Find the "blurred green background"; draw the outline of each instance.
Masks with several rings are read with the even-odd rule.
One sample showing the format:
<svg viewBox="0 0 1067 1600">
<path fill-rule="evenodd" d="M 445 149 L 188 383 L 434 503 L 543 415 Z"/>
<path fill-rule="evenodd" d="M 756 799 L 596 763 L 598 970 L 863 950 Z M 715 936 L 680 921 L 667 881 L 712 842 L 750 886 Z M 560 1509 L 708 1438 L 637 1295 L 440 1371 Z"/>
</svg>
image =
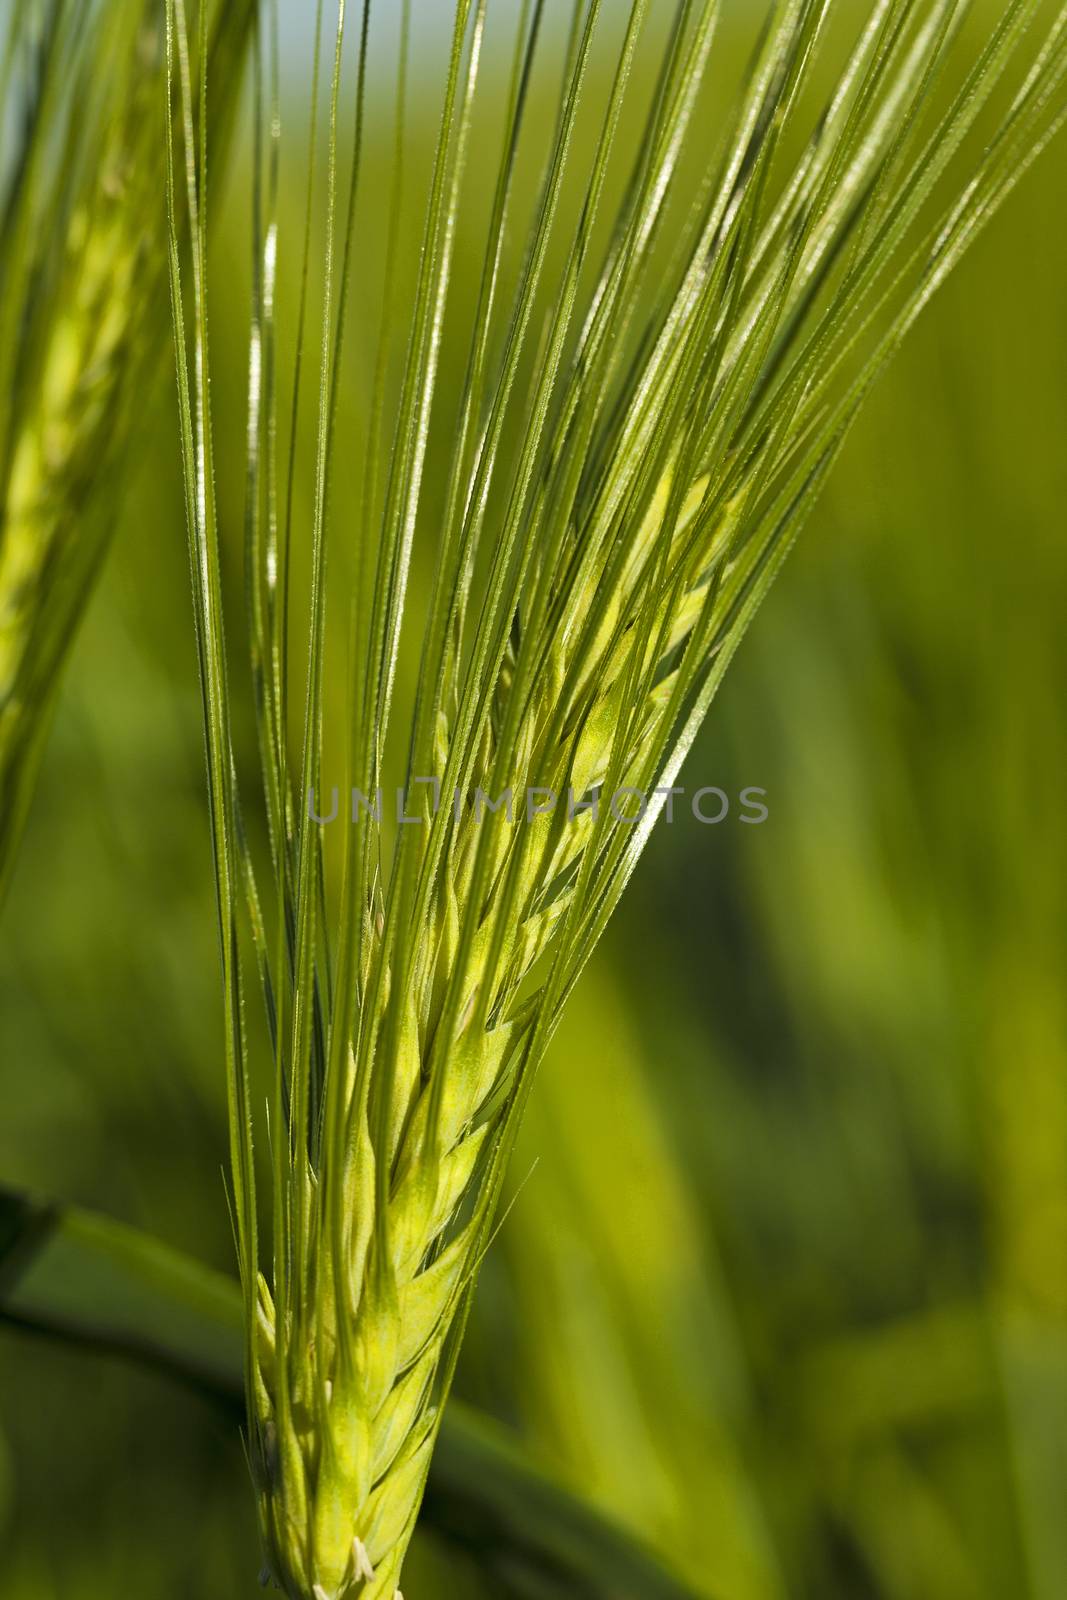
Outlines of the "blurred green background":
<svg viewBox="0 0 1067 1600">
<path fill-rule="evenodd" d="M 535 1457 L 659 1547 L 702 1594 L 740 1600 L 1061 1600 L 1067 1589 L 1067 1049 L 1065 1045 L 1067 686 L 1067 304 L 1067 163 L 1057 147 L 967 261 L 869 404 L 830 488 L 733 669 L 685 774 L 689 785 L 764 786 L 771 815 L 763 827 L 662 825 L 542 1069 L 514 1173 L 514 1200 L 484 1272 L 457 1390 L 518 1428 Z M 0 1177 L 104 1209 L 226 1268 L 232 1256 L 223 1184 L 226 1142 L 210 863 L 172 391 L 161 323 L 161 358 L 110 560 L 74 654 L 0 936 Z M 254 1514 L 239 1442 L 208 1407 L 158 1378 L 0 1333 L 0 1597 L 4 1600 L 220 1600 L 257 1592 Z M 220 410 L 240 428 L 248 150 L 238 153 L 215 259 Z M 421 1540 L 404 1583 L 409 1595 L 494 1595 L 476 1566 Z M 353 358 L 366 365 L 373 338 L 357 326 Z M 356 384 L 346 420 L 356 427 L 364 401 Z"/>
</svg>

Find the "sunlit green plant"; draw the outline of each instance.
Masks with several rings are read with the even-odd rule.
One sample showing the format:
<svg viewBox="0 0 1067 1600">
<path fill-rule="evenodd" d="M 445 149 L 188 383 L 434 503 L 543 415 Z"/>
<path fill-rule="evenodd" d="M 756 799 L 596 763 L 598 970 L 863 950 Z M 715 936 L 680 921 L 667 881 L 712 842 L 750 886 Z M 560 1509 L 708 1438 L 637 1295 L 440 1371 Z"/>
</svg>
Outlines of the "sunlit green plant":
<svg viewBox="0 0 1067 1600">
<path fill-rule="evenodd" d="M 85 16 L 72 5 L 13 5 L 3 35 L 2 96 L 5 136 L 0 195 L 0 746 L 0 858 L 9 858 L 24 808 L 57 672 L 106 534 L 106 518 L 88 518 L 87 495 L 102 455 L 121 426 L 122 381 L 141 345 L 147 296 L 142 289 L 150 240 L 149 182 L 158 167 L 158 45 L 142 0 Z"/>
<path fill-rule="evenodd" d="M 115 522 L 123 454 L 133 430 L 135 395 L 148 379 L 165 318 L 165 269 L 159 98 L 163 69 L 163 18 L 156 0 L 60 0 L 48 5 L 12 0 L 0 22 L 0 636 L 0 895 L 5 885 L 30 798 L 57 684 Z M 224 85 L 220 108 L 236 99 L 231 87 L 250 18 L 251 0 L 224 7 L 211 27 L 214 65 Z"/>
<path fill-rule="evenodd" d="M 258 863 L 237 791 L 226 645 L 208 329 L 208 95 L 203 22 L 168 0 L 171 268 L 187 510 L 204 706 L 225 999 L 234 1214 L 244 1295 L 250 1448 L 271 1577 L 295 1600 L 395 1594 L 479 1264 L 490 1241 L 502 1180 L 535 1065 L 660 813 L 731 657 L 874 383 L 928 300 L 1064 116 L 1067 9 L 1029 33 L 1043 7 L 1012 0 L 969 51 L 960 0 L 882 0 L 862 19 L 837 0 L 783 0 L 772 6 L 714 156 L 692 186 L 682 184 L 696 139 L 704 140 L 720 7 L 715 0 L 678 0 L 637 137 L 632 79 L 650 36 L 649 0 L 632 0 L 605 95 L 592 82 L 613 7 L 596 0 L 573 5 L 551 135 L 517 266 L 507 240 L 523 213 L 518 175 L 531 85 L 548 50 L 544 0 L 523 0 L 518 22 L 458 404 L 439 392 L 441 346 L 457 291 L 456 253 L 487 18 L 486 0 L 457 0 L 413 303 L 398 300 L 398 142 L 374 389 L 361 449 L 362 492 L 346 507 L 333 492 L 345 334 L 363 260 L 359 216 L 371 4 L 357 12 L 354 114 L 348 183 L 340 133 L 347 7 L 338 5 L 330 83 L 316 393 L 316 465 L 306 504 L 294 474 L 314 222 L 314 139 L 303 243 L 279 234 L 278 17 L 265 6 L 257 42 L 257 141 L 246 477 L 247 628 L 271 866 Z M 281 416 L 275 312 L 278 265 L 294 250 L 301 284 L 290 407 Z M 269 1243 L 262 1249 L 253 1130 L 255 1085 L 270 1054 Z M 309 578 L 301 716 L 292 717 L 293 567 Z M 327 725 L 326 647 L 342 631 L 349 640 L 338 738 Z M 850 32 L 829 102 L 812 93 L 812 62 Z M 419 820 L 394 827 L 372 813 L 394 774 Z M 251 950 L 267 1006 L 263 1035 L 245 1014 L 244 971 Z M 426 494 L 428 440 L 449 442 L 443 494 Z M 334 787 L 346 795 L 342 826 L 329 834 L 314 805 Z M 408 336 L 395 404 L 387 355 L 398 330 Z M 397 121 L 403 128 L 409 5 L 403 6 Z M 635 813 L 592 802 L 598 790 L 644 796 Z M 532 789 L 570 798 L 543 815 L 522 800 Z M 623 156 L 631 161 L 617 206 L 606 201 Z M 514 820 L 477 799 L 519 796 Z M 962 87 L 947 89 L 943 68 L 963 54 Z M 403 666 L 419 663 L 410 706 L 402 693 Z M 325 770 L 339 744 L 344 772 Z"/>
</svg>

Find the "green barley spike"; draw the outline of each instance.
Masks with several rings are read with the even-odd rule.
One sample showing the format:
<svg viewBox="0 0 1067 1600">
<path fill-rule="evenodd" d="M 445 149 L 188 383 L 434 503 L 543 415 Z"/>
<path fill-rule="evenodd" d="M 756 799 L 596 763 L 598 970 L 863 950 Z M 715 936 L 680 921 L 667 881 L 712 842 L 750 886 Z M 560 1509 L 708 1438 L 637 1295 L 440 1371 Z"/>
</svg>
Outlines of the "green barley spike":
<svg viewBox="0 0 1067 1600">
<path fill-rule="evenodd" d="M 6 118 L 0 184 L 0 896 L 10 872 L 62 670 L 114 527 L 97 491 L 121 471 L 135 424 L 136 393 L 150 379 L 164 315 L 164 221 L 159 195 L 163 171 L 159 139 L 163 33 L 157 0 L 59 0 L 48 7 L 14 3 L 0 24 L 0 106 Z M 213 54 L 219 77 L 219 113 L 232 106 L 238 79 L 234 69 L 248 25 L 250 0 L 220 10 L 212 26 Z"/>
<path fill-rule="evenodd" d="M 489 181 L 471 213 L 489 4 L 457 0 L 410 304 L 402 301 L 404 114 L 412 6 L 403 4 L 390 204 L 385 217 L 363 201 L 371 4 L 318 6 L 303 239 L 279 233 L 280 75 L 276 10 L 262 6 L 258 38 L 246 518 L 248 618 L 269 861 L 249 850 L 231 748 L 219 510 L 209 376 L 205 141 L 194 132 L 205 92 L 196 31 L 184 0 L 168 0 L 171 262 L 186 495 L 207 738 L 225 1002 L 234 1209 L 246 1310 L 250 1449 L 270 1577 L 294 1600 L 395 1597 L 470 1301 L 531 1077 L 570 991 L 623 890 L 733 654 L 831 468 L 864 398 L 937 288 L 1065 116 L 1067 10 L 1008 0 L 972 49 L 961 0 L 776 0 L 725 121 L 708 89 L 723 24 L 717 0 L 677 0 L 650 102 L 632 91 L 652 52 L 648 2 L 574 4 L 563 37 L 542 0 L 521 4 Z M 399 706 L 414 826 L 363 818 L 330 833 L 306 802 L 341 781 L 324 768 L 331 717 L 339 716 L 346 798 L 388 786 Z M 363 451 L 355 505 L 334 484 L 346 328 L 358 316 L 379 321 L 368 419 L 344 450 Z M 286 416 L 279 418 L 277 273 L 283 255 L 299 288 Z M 268 1001 L 270 1059 L 258 1064 L 243 1005 L 245 951 L 252 947 Z M 316 187 L 320 58 L 330 59 L 325 183 Z M 316 411 L 314 471 L 294 472 L 301 417 Z M 531 125 L 531 87 L 550 73 L 558 93 L 550 119 Z M 349 641 L 338 711 L 325 667 L 331 640 Z M 269 1142 L 261 1134 L 252 1084 L 262 1068 L 272 1077 Z M 385 290 L 379 313 L 360 275 L 380 240 Z M 852 29 L 829 94 L 819 52 Z M 424 492 L 429 441 L 446 464 L 432 496 Z M 294 618 L 293 564 L 306 575 L 307 611 Z M 290 632 L 299 629 L 306 675 L 292 683 Z M 532 195 L 518 179 L 533 164 L 544 176 Z M 443 382 L 442 348 L 464 352 Z M 690 189 L 690 151 L 705 157 Z"/>
</svg>

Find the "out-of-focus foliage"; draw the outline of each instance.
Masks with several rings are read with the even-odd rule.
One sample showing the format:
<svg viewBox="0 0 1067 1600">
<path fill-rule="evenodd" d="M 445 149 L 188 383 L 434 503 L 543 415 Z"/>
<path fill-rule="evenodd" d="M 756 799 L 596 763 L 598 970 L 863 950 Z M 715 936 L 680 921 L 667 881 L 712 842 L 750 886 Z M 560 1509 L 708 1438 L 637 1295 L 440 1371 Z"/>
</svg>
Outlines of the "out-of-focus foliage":
<svg viewBox="0 0 1067 1600">
<path fill-rule="evenodd" d="M 165 342 L 165 280 L 162 224 L 157 199 L 165 170 L 159 132 L 163 76 L 161 15 L 153 0 L 60 0 L 47 5 L 11 0 L 0 8 L 0 898 L 6 886 L 51 718 L 58 682 L 116 522 L 127 455 L 137 431 L 138 401 Z M 218 6 L 209 3 L 211 55 L 220 83 L 216 120 L 220 152 L 234 109 L 241 57 L 249 31 L 251 0 Z"/>
<path fill-rule="evenodd" d="M 725 1600 L 1059 1600 L 1067 1587 L 1062 1491 L 1067 1443 L 1067 1069 L 1064 1057 L 1065 861 L 1060 819 L 1067 753 L 1061 713 L 1067 566 L 1063 540 L 1067 242 L 1063 156 L 1055 153 L 1013 201 L 883 385 L 738 663 L 689 767 L 687 782 L 766 786 L 772 815 L 763 827 L 661 827 L 536 1088 L 510 1209 L 485 1270 L 459 1387 L 520 1426 L 539 1456 L 680 1559 L 693 1579 Z M 99 1204 L 225 1267 L 233 1255 L 220 1173 L 226 1150 L 206 826 L 177 474 L 166 394 L 118 546 L 74 659 L 2 930 L 0 1170 L 6 1180 Z M 255 1534 L 240 1448 L 208 1411 L 155 1379 L 4 1337 L 0 1341 L 0 1595 L 3 1600 L 202 1600 L 245 1594 Z M 409 1594 L 492 1595 L 469 1565 L 425 1543 L 412 1554 Z"/>
</svg>

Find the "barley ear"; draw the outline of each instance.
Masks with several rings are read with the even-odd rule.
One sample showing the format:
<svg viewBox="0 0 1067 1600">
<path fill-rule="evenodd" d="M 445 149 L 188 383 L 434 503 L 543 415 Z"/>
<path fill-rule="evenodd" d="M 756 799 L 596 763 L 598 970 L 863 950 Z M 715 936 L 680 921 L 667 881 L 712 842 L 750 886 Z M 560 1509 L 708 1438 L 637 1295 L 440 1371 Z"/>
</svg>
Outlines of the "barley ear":
<svg viewBox="0 0 1067 1600">
<path fill-rule="evenodd" d="M 558 65 L 543 48 L 543 0 L 521 4 L 490 184 L 472 222 L 467 207 L 486 13 L 485 0 L 456 0 L 410 305 L 398 305 L 410 4 L 402 4 L 389 218 L 370 232 L 360 209 L 371 4 L 317 8 L 304 233 L 294 257 L 298 287 L 288 416 L 278 426 L 279 50 L 274 7 L 256 36 L 252 280 L 245 474 L 246 630 L 259 742 L 263 859 L 249 846 L 233 756 L 212 399 L 207 284 L 207 78 L 183 0 L 167 0 L 170 259 L 186 506 L 207 747 L 224 1003 L 234 1217 L 244 1297 L 250 1452 L 270 1573 L 292 1600 L 392 1597 L 397 1591 L 480 1265 L 491 1241 L 507 1162 L 537 1062 L 668 798 L 731 659 L 841 450 L 863 400 L 942 281 L 1065 117 L 1067 7 L 1036 37 L 1033 0 L 1011 0 L 974 59 L 963 50 L 958 0 L 879 1 L 858 24 L 839 77 L 828 85 L 815 68 L 835 0 L 776 0 L 703 184 L 678 195 L 716 55 L 718 0 L 681 0 L 649 103 L 631 93 L 648 42 L 648 0 L 633 0 L 602 95 L 590 67 L 606 37 L 602 0 L 574 6 L 552 117 L 529 125 L 530 83 Z M 347 324 L 366 249 L 381 237 L 384 295 L 357 492 L 347 505 L 333 483 Z M 252 957 L 266 1005 L 271 1137 L 257 1168 L 245 968 Z M 321 271 L 312 277 L 320 54 L 329 62 Z M 467 324 L 455 312 L 459 227 L 483 228 Z M 342 785 L 325 761 L 342 760 L 345 792 L 366 802 L 359 826 L 321 822 L 313 798 Z M 294 467 L 303 406 L 315 406 L 315 459 L 307 492 Z M 308 593 L 298 624 L 306 671 L 295 692 L 289 663 L 297 561 Z M 358 29 L 350 146 L 341 142 L 346 31 Z M 411 808 L 391 827 L 371 799 L 398 778 Z M 336 738 L 325 663 L 340 642 L 346 651 Z M 544 177 L 532 197 L 517 178 L 530 141 Z M 431 434 L 445 460 L 432 497 L 424 491 Z M 1009 107 L 991 136 L 982 119 L 998 86 Z M 269 1185 L 270 1236 L 261 1248 L 257 1182 Z M 416 553 L 429 587 L 413 609 L 408 585 Z"/>
<path fill-rule="evenodd" d="M 116 490 L 135 428 L 136 397 L 154 375 L 165 296 L 164 222 L 158 196 L 163 173 L 159 140 L 163 32 L 155 0 L 120 0 L 108 5 L 61 0 L 48 8 L 15 5 L 1 28 L 4 105 L 19 148 L 6 151 L 0 186 L 0 733 L 0 898 L 4 890 L 31 796 L 61 672 L 108 545 L 115 519 L 99 492 L 105 483 Z M 237 66 L 253 0 L 221 11 L 213 26 L 212 54 L 221 79 L 220 112 L 236 98 Z"/>
</svg>

